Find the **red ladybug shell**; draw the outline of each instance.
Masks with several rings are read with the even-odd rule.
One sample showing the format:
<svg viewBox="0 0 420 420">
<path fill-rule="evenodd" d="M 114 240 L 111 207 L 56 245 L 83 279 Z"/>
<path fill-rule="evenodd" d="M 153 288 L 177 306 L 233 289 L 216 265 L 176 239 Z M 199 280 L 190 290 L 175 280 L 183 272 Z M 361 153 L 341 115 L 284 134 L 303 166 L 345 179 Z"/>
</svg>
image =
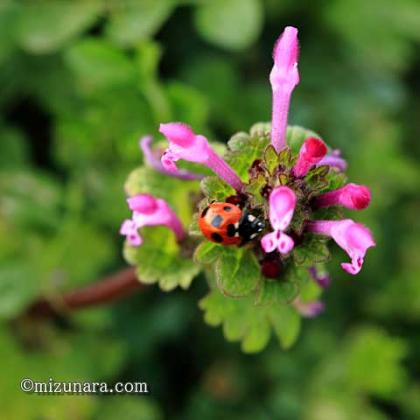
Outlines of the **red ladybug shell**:
<svg viewBox="0 0 420 420">
<path fill-rule="evenodd" d="M 214 202 L 204 209 L 199 219 L 199 226 L 203 234 L 208 240 L 225 245 L 229 245 L 240 244 L 242 240 L 237 231 L 242 214 L 241 209 L 236 205 L 224 202 Z"/>
</svg>

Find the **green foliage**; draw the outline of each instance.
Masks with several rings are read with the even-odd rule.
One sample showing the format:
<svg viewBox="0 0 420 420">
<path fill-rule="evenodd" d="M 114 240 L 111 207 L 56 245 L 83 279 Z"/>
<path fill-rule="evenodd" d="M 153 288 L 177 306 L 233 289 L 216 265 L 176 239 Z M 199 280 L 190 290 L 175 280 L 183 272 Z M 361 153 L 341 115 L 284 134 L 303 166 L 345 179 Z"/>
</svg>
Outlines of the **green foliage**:
<svg viewBox="0 0 420 420">
<path fill-rule="evenodd" d="M 263 151 L 268 143 L 268 139 L 266 136 L 250 135 L 243 133 L 238 133 L 231 138 L 228 142 L 228 147 L 226 155 L 226 160 L 239 176 L 243 179 L 247 180 L 248 171 L 254 161 L 262 156 Z"/>
<path fill-rule="evenodd" d="M 110 18 L 106 28 L 106 35 L 117 44 L 126 47 L 134 46 L 141 41 L 149 38 L 155 34 L 170 15 L 175 3 L 173 0 L 144 0 L 137 2 L 124 0 L 115 3 L 111 3 Z"/>
<path fill-rule="evenodd" d="M 330 253 L 327 246 L 327 240 L 315 235 L 306 235 L 311 236 L 304 246 L 296 246 L 293 251 L 293 258 L 296 265 L 299 266 L 309 267 L 317 264 L 324 263 L 328 261 L 330 257 Z"/>
<path fill-rule="evenodd" d="M 249 249 L 243 248 L 239 250 L 232 247 L 223 247 L 218 256 L 215 266 L 216 279 L 219 288 L 229 297 L 239 297 L 246 296 L 256 288 L 260 277 L 260 266 L 254 254 Z"/>
<path fill-rule="evenodd" d="M 223 201 L 229 196 L 235 193 L 234 189 L 229 185 L 216 176 L 209 176 L 204 178 L 201 182 L 201 189 L 203 193 L 204 193 L 206 197 L 210 197 L 215 200 L 219 201 Z"/>
<path fill-rule="evenodd" d="M 139 1 L 34 1 L 2 0 L 0 4 L 0 312 L 0 388 L 3 418 L 109 418 L 264 419 L 351 419 L 420 418 L 418 367 L 418 325 L 420 317 L 418 168 L 419 150 L 416 47 L 419 41 L 418 4 L 415 0 L 382 1 L 340 0 L 318 3 L 267 0 L 253 1 L 171 0 Z M 273 44 L 283 25 L 298 23 L 301 42 L 299 64 L 301 80 L 293 94 L 289 123 L 314 128 L 331 147 L 340 149 L 348 164 L 348 181 L 336 172 L 328 172 L 326 192 L 349 181 L 370 186 L 373 198 L 370 208 L 362 212 L 339 214 L 335 208 L 318 210 L 316 218 L 352 217 L 372 228 L 378 246 L 369 252 L 357 279 L 342 273 L 338 256 L 319 268 L 331 272 L 332 284 L 323 294 L 326 312 L 315 320 L 305 320 L 305 327 L 295 345 L 285 353 L 275 342 L 253 358 L 241 355 L 238 347 L 225 342 L 219 332 L 204 327 L 196 302 L 208 292 L 204 276 L 198 276 L 187 293 L 179 289 L 169 296 L 152 287 L 117 304 L 81 311 L 53 321 L 23 316 L 28 305 L 41 295 L 58 304 L 61 292 L 89 284 L 123 265 L 118 227 L 128 214 L 123 187 L 125 174 L 142 161 L 137 142 L 144 133 L 156 136 L 159 122 L 184 121 L 209 138 L 221 141 L 259 121 L 270 119 L 271 94 L 268 78 Z M 222 247 L 204 241 L 196 250 L 196 261 L 201 265 L 212 290 L 205 312 L 252 353 L 265 345 L 274 328 L 273 308 L 288 308 L 296 296 L 306 303 L 320 298 L 320 287 L 310 279 L 306 265 L 320 250 L 294 250 L 304 263 L 294 273 L 283 272 L 287 282 L 259 281 L 254 291 L 242 299 L 229 299 L 218 291 L 213 266 Z M 152 396 L 40 396 L 24 394 L 18 387 L 23 376 L 45 381 L 50 376 L 57 380 L 148 381 Z M 199 182 L 187 184 L 141 169 L 127 186 L 137 193 L 150 182 L 150 191 L 161 191 L 183 218 L 185 226 L 195 224 L 191 203 L 198 201 Z M 291 341 L 297 335 L 299 318 L 291 311 L 277 330 Z M 307 135 L 316 135 L 294 126 L 288 129 L 288 143 L 295 154 Z M 203 182 L 222 199 L 233 192 L 224 183 L 207 178 Z M 191 243 L 179 250 L 168 230 L 160 228 L 169 248 L 187 256 L 194 250 Z M 269 124 L 257 124 L 246 136 L 268 139 Z M 247 186 L 256 206 L 260 205 L 261 177 Z M 243 180 L 248 180 L 247 162 L 237 161 Z M 271 169 L 276 157 L 269 151 L 264 161 Z M 153 236 L 152 228 L 140 233 Z"/>
<path fill-rule="evenodd" d="M 80 84 L 84 89 L 91 90 L 111 86 L 117 86 L 127 84 L 134 81 L 135 75 L 134 67 L 126 55 L 121 51 L 110 43 L 104 40 L 98 40 L 94 38 L 86 38 L 78 43 L 77 43 L 67 50 L 65 58 L 68 65 L 80 82 Z"/>
<path fill-rule="evenodd" d="M 97 0 L 86 2 L 63 2 L 59 1 L 49 2 L 35 2 L 32 4 L 21 5 L 17 18 L 16 29 L 16 36 L 19 43 L 23 48 L 32 53 L 39 54 L 44 54 L 53 52 L 61 48 L 80 33 L 92 25 L 97 19 L 102 10 L 102 2 Z"/>
<path fill-rule="evenodd" d="M 232 341 L 241 341 L 241 346 L 243 351 L 249 353 L 254 353 L 262 350 L 267 344 L 271 335 L 270 331 L 273 329 L 282 347 L 289 348 L 294 342 L 297 337 L 300 327 L 300 317 L 290 306 L 281 304 L 266 306 L 258 306 L 254 304 L 251 298 L 246 298 L 238 300 L 232 299 L 227 299 L 215 288 L 210 294 L 200 301 L 200 306 L 205 312 L 205 319 L 207 323 L 213 326 L 223 325 L 223 331 L 227 340 Z"/>
<path fill-rule="evenodd" d="M 140 247 L 132 247 L 127 244 L 125 245 L 124 256 L 129 263 L 136 266 L 138 278 L 141 283 L 148 284 L 158 283 L 160 287 L 163 291 L 170 291 L 179 286 L 185 290 L 189 287 L 193 279 L 201 269 L 192 262 L 190 258 L 182 255 L 181 248 L 177 243 L 173 233 L 169 230 L 163 227 L 146 227 L 142 229 L 142 236 L 144 240 L 144 244 Z"/>
<path fill-rule="evenodd" d="M 390 337 L 385 333 L 379 329 L 371 328 L 366 328 L 349 337 L 349 345 L 346 350 L 347 360 L 346 367 L 347 385 L 351 388 L 375 395 L 383 398 L 392 397 L 397 393 L 402 390 L 406 379 L 406 374 L 401 365 L 402 359 L 406 357 L 407 351 L 405 343 L 400 339 L 394 337 Z"/>
<path fill-rule="evenodd" d="M 254 43 L 261 31 L 263 20 L 263 13 L 261 4 L 259 0 L 215 0 L 213 1 L 204 1 L 196 10 L 195 21 L 197 29 L 202 36 L 208 41 L 214 44 L 228 49 L 235 50 L 243 49 Z"/>
</svg>

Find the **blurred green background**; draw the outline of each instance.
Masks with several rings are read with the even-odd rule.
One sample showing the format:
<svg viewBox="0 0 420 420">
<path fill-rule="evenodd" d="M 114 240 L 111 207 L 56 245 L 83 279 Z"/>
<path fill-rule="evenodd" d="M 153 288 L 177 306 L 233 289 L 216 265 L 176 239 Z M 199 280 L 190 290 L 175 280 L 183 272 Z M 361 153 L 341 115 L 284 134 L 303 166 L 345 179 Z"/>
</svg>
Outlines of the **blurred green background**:
<svg viewBox="0 0 420 420">
<path fill-rule="evenodd" d="M 20 1 L 0 0 L 0 343 L 0 405 L 3 418 L 30 419 L 164 419 L 389 419 L 419 419 L 420 415 L 420 291 L 419 167 L 420 69 L 420 3 L 416 0 L 337 0 L 325 1 L 257 0 Z M 283 352 L 274 341 L 261 355 L 248 356 L 241 353 L 238 344 L 225 343 L 221 330 L 206 327 L 196 303 L 207 291 L 203 277 L 196 279 L 190 290 L 165 294 L 154 288 L 112 306 L 83 311 L 59 323 L 19 317 L 36 296 L 49 296 L 86 284 L 124 266 L 118 227 L 127 214 L 122 186 L 127 173 L 142 161 L 136 140 L 145 133 L 155 134 L 160 121 L 181 120 L 213 139 L 225 141 L 236 131 L 248 129 L 254 122 L 270 120 L 271 94 L 268 80 L 273 42 L 286 25 L 298 26 L 301 44 L 300 67 L 301 81 L 293 97 L 290 121 L 318 131 L 331 146 L 340 148 L 349 162 L 350 180 L 371 186 L 374 201 L 367 211 L 352 216 L 372 227 L 378 246 L 369 251 L 361 274 L 353 279 L 338 267 L 344 255 L 337 249 L 330 265 L 334 282 L 325 295 L 327 310 L 320 318 L 305 321 L 301 338 L 289 352 Z M 46 381 L 50 376 L 60 381 L 147 381 L 152 391 L 151 396 L 37 396 L 21 393 L 18 385 L 23 376 Z"/>
</svg>

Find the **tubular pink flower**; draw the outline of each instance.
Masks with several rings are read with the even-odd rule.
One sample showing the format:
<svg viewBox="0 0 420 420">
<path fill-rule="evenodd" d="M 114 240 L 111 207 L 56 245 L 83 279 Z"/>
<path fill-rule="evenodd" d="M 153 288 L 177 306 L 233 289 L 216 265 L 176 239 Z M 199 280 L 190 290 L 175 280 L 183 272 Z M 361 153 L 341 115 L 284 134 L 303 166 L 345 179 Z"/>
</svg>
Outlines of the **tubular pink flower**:
<svg viewBox="0 0 420 420">
<path fill-rule="evenodd" d="M 324 311 L 325 307 L 324 303 L 320 301 L 303 302 L 298 298 L 297 298 L 292 303 L 294 307 L 303 317 L 310 318 L 318 316 L 318 315 Z"/>
<path fill-rule="evenodd" d="M 286 254 L 292 250 L 294 246 L 294 242 L 291 237 L 284 233 L 284 231 L 289 225 L 292 219 L 296 203 L 296 195 L 291 189 L 285 186 L 277 187 L 270 193 L 269 204 L 270 208 L 269 213 L 270 223 L 274 231 L 267 234 L 261 239 L 261 245 L 265 252 L 273 252 L 276 248 L 281 254 Z"/>
<path fill-rule="evenodd" d="M 272 117 L 271 142 L 278 152 L 286 145 L 286 134 L 288 114 L 291 95 L 295 87 L 299 82 L 299 75 L 297 65 L 299 47 L 297 38 L 298 30 L 290 26 L 285 28 L 282 34 L 277 41 L 274 47 L 273 54 L 274 65 L 270 74 L 270 81 L 272 88 Z"/>
<path fill-rule="evenodd" d="M 173 231 L 179 241 L 183 240 L 185 236 L 184 228 L 175 213 L 163 199 L 156 198 L 148 194 L 139 194 L 129 198 L 127 200 L 129 207 L 133 212 L 132 216 L 132 220 L 128 220 L 124 221 L 120 229 L 120 233 L 127 236 L 127 239 L 131 245 L 138 246 L 142 244 L 142 239 L 138 233 L 138 229 L 144 226 L 151 226 L 164 225 Z"/>
<path fill-rule="evenodd" d="M 204 175 L 195 173 L 182 169 L 175 171 L 166 169 L 161 162 L 162 154 L 158 152 L 153 151 L 151 147 L 152 140 L 153 140 L 151 136 L 145 136 L 139 140 L 139 144 L 144 156 L 145 162 L 151 167 L 157 171 L 166 175 L 175 177 L 186 180 L 196 180 L 203 179 Z"/>
<path fill-rule="evenodd" d="M 341 263 L 341 267 L 350 274 L 356 275 L 361 270 L 367 249 L 376 245 L 372 235 L 368 228 L 349 219 L 338 221 L 333 221 L 323 220 L 308 222 L 307 227 L 308 231 L 319 234 L 325 235 L 333 238 L 336 243 L 348 254 L 351 259 L 351 263 Z"/>
<path fill-rule="evenodd" d="M 301 148 L 299 152 L 298 160 L 293 169 L 293 172 L 296 177 L 302 177 L 315 165 L 321 161 L 324 157 L 327 152 L 327 148 L 324 142 L 316 137 L 311 137 L 306 139 Z"/>
<path fill-rule="evenodd" d="M 318 207 L 334 206 L 338 205 L 349 209 L 358 210 L 367 208 L 371 200 L 371 193 L 368 187 L 351 183 L 350 183 L 345 186 L 336 190 L 324 193 L 315 199 L 315 205 Z"/>
<path fill-rule="evenodd" d="M 169 147 L 162 157 L 161 161 L 164 168 L 169 171 L 174 172 L 178 171 L 175 162 L 180 159 L 203 164 L 208 167 L 227 183 L 233 187 L 236 191 L 240 191 L 243 185 L 239 177 L 227 163 L 214 152 L 206 138 L 201 135 L 196 135 L 190 127 L 181 123 L 168 123 L 160 125 L 160 132 L 169 140 Z"/>
<path fill-rule="evenodd" d="M 136 224 L 133 220 L 127 219 L 122 223 L 120 230 L 120 234 L 126 236 L 127 241 L 131 244 L 129 245 L 131 245 L 136 247 L 141 245 L 143 241 L 141 237 L 138 232 L 138 228 Z"/>
<path fill-rule="evenodd" d="M 339 171 L 345 171 L 347 168 L 347 162 L 342 158 L 341 157 L 341 153 L 338 149 L 334 150 L 329 154 L 320 160 L 316 166 L 327 165 L 337 169 Z"/>
</svg>

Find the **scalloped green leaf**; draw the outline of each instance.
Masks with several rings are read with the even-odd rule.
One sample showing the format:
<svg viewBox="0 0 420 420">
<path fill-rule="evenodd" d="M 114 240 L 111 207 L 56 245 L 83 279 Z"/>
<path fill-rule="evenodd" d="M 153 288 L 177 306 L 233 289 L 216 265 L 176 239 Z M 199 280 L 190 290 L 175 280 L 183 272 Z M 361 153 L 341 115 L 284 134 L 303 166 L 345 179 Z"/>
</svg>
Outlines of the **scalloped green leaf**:
<svg viewBox="0 0 420 420">
<path fill-rule="evenodd" d="M 247 295 L 255 289 L 261 277 L 260 266 L 253 252 L 246 248 L 230 247 L 218 246 L 222 249 L 217 258 L 215 269 L 217 282 L 218 287 L 227 295 L 231 297 L 242 297 Z"/>
<path fill-rule="evenodd" d="M 210 241 L 205 240 L 199 244 L 194 253 L 194 259 L 197 263 L 202 264 L 210 264 L 214 262 L 219 256 L 222 251 L 221 246 L 217 244 Z"/>
<path fill-rule="evenodd" d="M 294 159 L 292 155 L 292 151 L 291 148 L 286 146 L 280 152 L 278 156 L 278 165 L 281 165 L 287 167 L 285 168 L 290 168 L 293 164 L 294 163 Z"/>
<path fill-rule="evenodd" d="M 201 182 L 201 189 L 205 196 L 206 196 L 211 200 L 221 201 L 225 201 L 226 197 L 230 196 L 235 194 L 235 190 L 216 176 L 210 176 L 202 179 Z"/>
<path fill-rule="evenodd" d="M 330 252 L 327 245 L 327 240 L 318 236 L 313 235 L 310 239 L 305 241 L 305 245 L 295 247 L 293 251 L 293 257 L 294 261 L 297 266 L 301 266 L 308 267 L 319 263 L 323 263 L 329 260 L 330 256 Z"/>
<path fill-rule="evenodd" d="M 265 200 L 263 196 L 261 194 L 262 189 L 266 184 L 266 179 L 263 174 L 259 174 L 258 176 L 252 179 L 248 185 L 246 185 L 245 190 L 248 193 L 252 195 L 253 203 L 255 205 L 261 205 L 263 204 Z"/>
<path fill-rule="evenodd" d="M 282 279 L 280 280 L 265 280 L 258 291 L 255 303 L 258 305 L 270 305 L 282 303 L 288 303 L 292 301 L 299 293 L 299 288 L 296 282 L 283 281 Z"/>
<path fill-rule="evenodd" d="M 268 315 L 270 321 L 282 347 L 286 349 L 290 348 L 295 342 L 299 335 L 301 324 L 301 318 L 293 308 L 289 305 L 277 305 L 272 307 Z"/>
<path fill-rule="evenodd" d="M 264 159 L 265 165 L 268 171 L 272 174 L 274 170 L 279 164 L 279 157 L 274 147 L 270 143 L 265 150 L 264 153 Z"/>
<path fill-rule="evenodd" d="M 243 132 L 241 132 L 234 135 L 228 142 L 228 149 L 225 155 L 225 159 L 228 163 L 235 171 L 241 179 L 247 181 L 249 177 L 248 172 L 252 164 L 256 159 L 260 159 L 263 157 L 263 153 L 270 140 L 266 137 L 252 136 Z"/>
<path fill-rule="evenodd" d="M 124 249 L 124 256 L 129 263 L 137 267 L 136 271 L 140 282 L 146 284 L 151 284 L 158 283 L 160 288 L 164 291 L 169 291 L 179 286 L 184 289 L 188 288 L 194 278 L 200 271 L 200 267 L 194 263 L 192 259 L 182 255 L 181 248 L 177 242 L 173 232 L 165 227 L 157 226 L 143 228 L 141 232 L 144 242 L 140 247 L 132 247 L 126 243 Z"/>
<path fill-rule="evenodd" d="M 264 138 L 268 141 L 270 140 L 271 130 L 271 123 L 269 122 L 259 122 L 252 125 L 249 132 L 252 137 Z"/>
<path fill-rule="evenodd" d="M 240 341 L 242 350 L 247 353 L 255 353 L 264 349 L 268 343 L 273 329 L 281 345 L 284 349 L 290 347 L 296 339 L 298 335 L 300 327 L 300 317 L 290 305 L 275 304 L 268 306 L 258 306 L 253 303 L 252 298 L 234 299 L 227 298 L 216 289 L 214 289 L 205 297 L 199 302 L 199 306 L 204 312 L 205 321 L 212 326 L 217 326 L 222 325 L 224 335 L 228 341 Z"/>
</svg>

